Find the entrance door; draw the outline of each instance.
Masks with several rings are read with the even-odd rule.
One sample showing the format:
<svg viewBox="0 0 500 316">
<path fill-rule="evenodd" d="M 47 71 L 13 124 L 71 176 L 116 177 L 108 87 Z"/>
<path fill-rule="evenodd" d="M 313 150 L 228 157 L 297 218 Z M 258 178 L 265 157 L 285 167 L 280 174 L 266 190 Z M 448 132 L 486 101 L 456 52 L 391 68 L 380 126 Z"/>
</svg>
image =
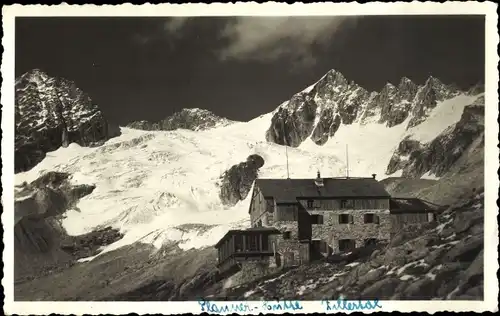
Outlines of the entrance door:
<svg viewBox="0 0 500 316">
<path fill-rule="evenodd" d="M 295 264 L 294 259 L 294 253 L 289 251 L 288 252 L 284 252 L 283 257 L 283 263 L 285 267 L 292 266 Z"/>
</svg>

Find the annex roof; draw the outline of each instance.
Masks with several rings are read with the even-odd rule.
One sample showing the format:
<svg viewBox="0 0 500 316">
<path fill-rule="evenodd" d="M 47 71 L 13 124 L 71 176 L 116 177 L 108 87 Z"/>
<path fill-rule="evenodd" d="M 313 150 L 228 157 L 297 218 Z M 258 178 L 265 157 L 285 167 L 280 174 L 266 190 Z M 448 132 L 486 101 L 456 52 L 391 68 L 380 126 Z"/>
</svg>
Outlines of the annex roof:
<svg viewBox="0 0 500 316">
<path fill-rule="evenodd" d="M 240 234 L 244 235 L 247 232 L 266 234 L 270 235 L 271 234 L 279 234 L 280 232 L 279 230 L 273 227 L 252 227 L 254 228 L 249 228 L 242 230 L 230 230 L 214 245 L 215 249 L 219 247 L 221 243 L 233 235 Z"/>
</svg>

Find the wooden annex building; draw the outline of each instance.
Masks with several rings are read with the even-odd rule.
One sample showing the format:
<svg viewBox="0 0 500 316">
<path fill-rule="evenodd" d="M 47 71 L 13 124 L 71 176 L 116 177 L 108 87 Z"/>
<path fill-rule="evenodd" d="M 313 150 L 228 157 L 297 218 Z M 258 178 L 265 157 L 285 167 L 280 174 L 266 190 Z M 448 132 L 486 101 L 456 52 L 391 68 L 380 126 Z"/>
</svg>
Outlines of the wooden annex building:
<svg viewBox="0 0 500 316">
<path fill-rule="evenodd" d="M 275 228 L 271 227 L 260 227 L 258 228 L 251 228 L 244 230 L 229 230 L 215 246 L 218 250 L 218 266 L 221 273 L 230 273 L 238 270 L 242 262 L 254 260 L 262 260 L 271 256 L 275 255 L 275 249 L 273 249 L 272 240 L 272 235 L 280 234 L 281 232 Z"/>
</svg>

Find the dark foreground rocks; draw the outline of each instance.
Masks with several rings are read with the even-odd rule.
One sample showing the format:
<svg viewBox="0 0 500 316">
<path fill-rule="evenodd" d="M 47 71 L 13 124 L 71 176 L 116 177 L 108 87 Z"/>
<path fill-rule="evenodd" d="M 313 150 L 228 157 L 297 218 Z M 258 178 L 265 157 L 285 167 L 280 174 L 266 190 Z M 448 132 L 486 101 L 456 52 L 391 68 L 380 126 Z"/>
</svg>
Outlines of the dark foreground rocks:
<svg viewBox="0 0 500 316">
<path fill-rule="evenodd" d="M 279 275 L 266 277 L 256 283 L 241 286 L 224 290 L 224 295 L 239 300 L 253 300 L 278 298 L 312 300 L 331 299 L 336 300 L 341 297 L 348 299 L 411 300 L 449 299 L 454 300 L 482 300 L 484 296 L 483 228 L 484 212 L 483 197 L 481 193 L 467 201 L 458 203 L 450 207 L 441 214 L 439 221 L 432 226 L 416 228 L 402 232 L 387 245 L 380 245 L 375 248 L 360 249 L 345 256 L 330 257 L 324 262 L 301 266 Z M 215 299 L 218 293 L 213 293 Z"/>
</svg>

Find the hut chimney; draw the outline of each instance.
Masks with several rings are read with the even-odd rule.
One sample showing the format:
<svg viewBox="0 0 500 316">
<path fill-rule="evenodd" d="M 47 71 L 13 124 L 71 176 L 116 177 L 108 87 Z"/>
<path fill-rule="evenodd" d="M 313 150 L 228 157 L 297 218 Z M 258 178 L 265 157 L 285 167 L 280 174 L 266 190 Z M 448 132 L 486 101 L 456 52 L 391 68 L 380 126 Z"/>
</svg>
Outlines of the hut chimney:
<svg viewBox="0 0 500 316">
<path fill-rule="evenodd" d="M 317 174 L 317 178 L 315 180 L 315 185 L 318 187 L 323 187 L 324 185 L 323 179 L 321 177 L 319 170 L 318 170 Z"/>
<path fill-rule="evenodd" d="M 376 179 L 376 174 L 372 174 L 372 178 L 375 179 Z"/>
</svg>

